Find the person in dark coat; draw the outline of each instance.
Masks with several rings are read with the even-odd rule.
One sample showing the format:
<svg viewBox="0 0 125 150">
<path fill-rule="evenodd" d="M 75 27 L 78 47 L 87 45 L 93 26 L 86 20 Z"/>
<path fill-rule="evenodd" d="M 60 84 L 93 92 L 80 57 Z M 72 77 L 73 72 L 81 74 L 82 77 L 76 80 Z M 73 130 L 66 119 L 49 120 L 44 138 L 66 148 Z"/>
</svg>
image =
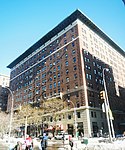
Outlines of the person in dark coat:
<svg viewBox="0 0 125 150">
<path fill-rule="evenodd" d="M 22 150 L 22 144 L 19 142 L 17 142 L 17 143 L 13 150 Z"/>
</svg>

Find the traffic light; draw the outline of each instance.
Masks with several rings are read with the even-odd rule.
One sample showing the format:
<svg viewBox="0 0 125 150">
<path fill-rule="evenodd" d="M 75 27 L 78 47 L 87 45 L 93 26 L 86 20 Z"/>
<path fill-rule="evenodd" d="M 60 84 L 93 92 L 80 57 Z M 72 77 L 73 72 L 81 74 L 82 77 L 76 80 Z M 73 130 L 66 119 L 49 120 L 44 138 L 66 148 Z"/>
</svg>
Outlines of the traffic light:
<svg viewBox="0 0 125 150">
<path fill-rule="evenodd" d="M 105 100 L 105 92 L 104 91 L 100 91 L 100 98 L 101 100 Z"/>
</svg>

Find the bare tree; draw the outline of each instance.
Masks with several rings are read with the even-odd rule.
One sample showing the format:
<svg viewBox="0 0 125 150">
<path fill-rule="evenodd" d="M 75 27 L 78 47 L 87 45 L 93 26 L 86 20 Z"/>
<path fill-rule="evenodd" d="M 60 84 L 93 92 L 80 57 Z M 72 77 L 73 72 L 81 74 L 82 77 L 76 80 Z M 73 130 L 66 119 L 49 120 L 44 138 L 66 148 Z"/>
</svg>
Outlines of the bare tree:
<svg viewBox="0 0 125 150">
<path fill-rule="evenodd" d="M 17 113 L 15 114 L 15 118 L 14 122 L 18 124 L 19 126 L 19 123 L 21 127 L 22 124 L 25 124 L 25 137 L 26 139 L 27 129 L 27 125 L 31 123 L 35 123 L 33 122 L 37 123 L 38 122 L 43 111 L 41 111 L 43 110 L 35 107 L 33 107 L 29 104 L 27 105 L 25 105 L 21 106 Z"/>
<path fill-rule="evenodd" d="M 33 123 L 38 125 L 38 123 L 39 125 L 41 121 L 43 125 L 43 120 L 44 116 L 50 116 L 54 119 L 53 120 L 54 125 L 56 122 L 57 116 L 58 118 L 58 113 L 66 108 L 67 105 L 66 102 L 61 99 L 53 98 L 55 99 L 43 100 L 45 101 L 41 103 L 40 107 L 32 107 L 35 106 L 30 104 L 21 106 L 17 113 L 16 113 L 14 121 L 18 126 L 21 126 L 23 123 L 25 126 L 25 137 L 26 139 L 27 130 L 27 126 L 28 124 L 32 124 Z"/>
</svg>

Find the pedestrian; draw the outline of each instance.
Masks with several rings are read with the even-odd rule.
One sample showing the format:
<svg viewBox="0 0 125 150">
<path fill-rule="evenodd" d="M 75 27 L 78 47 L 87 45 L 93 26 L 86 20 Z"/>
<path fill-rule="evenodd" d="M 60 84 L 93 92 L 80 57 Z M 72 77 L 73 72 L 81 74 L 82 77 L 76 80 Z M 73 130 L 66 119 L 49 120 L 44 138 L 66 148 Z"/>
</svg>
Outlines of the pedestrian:
<svg viewBox="0 0 125 150">
<path fill-rule="evenodd" d="M 71 138 L 69 140 L 69 144 L 71 148 L 71 150 L 73 149 L 73 142 Z"/>
<path fill-rule="evenodd" d="M 18 141 L 16 145 L 13 150 L 22 150 L 22 146 L 21 142 Z"/>
<path fill-rule="evenodd" d="M 42 150 L 46 150 L 46 149 L 48 145 L 48 137 L 46 133 L 44 133 L 43 137 L 41 139 L 41 146 Z"/>
<path fill-rule="evenodd" d="M 29 135 L 27 135 L 26 142 L 26 150 L 33 150 L 33 146 L 32 139 Z"/>
</svg>

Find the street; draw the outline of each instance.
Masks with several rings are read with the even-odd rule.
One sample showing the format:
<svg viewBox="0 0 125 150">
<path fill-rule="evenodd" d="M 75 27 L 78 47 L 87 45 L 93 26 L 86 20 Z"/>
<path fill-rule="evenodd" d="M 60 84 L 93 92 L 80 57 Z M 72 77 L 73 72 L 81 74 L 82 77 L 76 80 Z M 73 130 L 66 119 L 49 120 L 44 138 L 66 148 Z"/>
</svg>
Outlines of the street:
<svg viewBox="0 0 125 150">
<path fill-rule="evenodd" d="M 4 143 L 2 142 L 4 141 L 0 141 L 0 150 L 8 150 L 8 148 L 6 144 Z"/>
<path fill-rule="evenodd" d="M 68 146 L 68 140 L 67 142 L 63 144 L 63 141 L 61 140 L 50 140 L 49 139 L 48 144 L 47 150 L 55 150 L 62 149 L 62 150 L 67 148 L 64 148 Z M 34 150 L 39 150 L 38 145 L 34 147 Z"/>
<path fill-rule="evenodd" d="M 89 138 L 87 144 L 81 142 L 83 141 L 76 139 L 78 140 L 74 139 L 73 140 L 73 145 L 72 150 L 85 150 L 87 148 L 89 150 L 110 150 L 108 149 L 113 150 L 125 150 L 125 138 L 114 139 L 113 142 L 109 142 L 109 139 L 101 138 Z M 67 139 L 64 143 L 64 145 L 62 140 L 58 140 L 52 139 L 54 140 L 48 140 L 48 146 L 46 150 L 71 150 L 71 148 Z M 8 145 L 5 140 L 0 140 L 0 150 L 9 150 Z M 40 141 L 38 142 L 34 146 L 33 150 L 41 150 L 40 143 Z M 15 143 L 10 143 L 13 144 Z"/>
</svg>

